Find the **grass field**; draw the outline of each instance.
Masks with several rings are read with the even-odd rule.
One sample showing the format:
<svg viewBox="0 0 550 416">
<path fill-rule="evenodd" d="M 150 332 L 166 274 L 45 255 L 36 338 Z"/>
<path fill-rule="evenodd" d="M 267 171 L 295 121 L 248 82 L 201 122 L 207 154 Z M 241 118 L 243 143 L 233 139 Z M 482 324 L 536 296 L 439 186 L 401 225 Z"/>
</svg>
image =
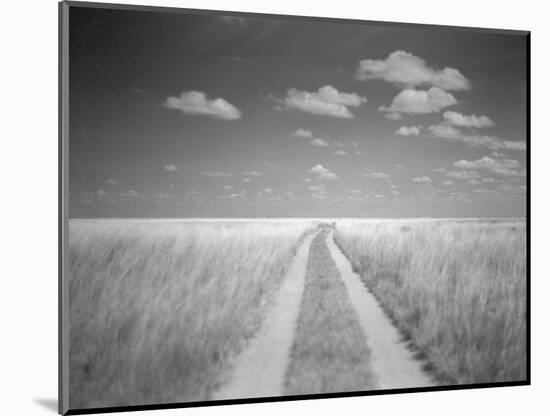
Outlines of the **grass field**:
<svg viewBox="0 0 550 416">
<path fill-rule="evenodd" d="M 432 220 L 345 220 L 337 222 L 336 240 L 365 282 L 400 328 L 433 365 L 443 383 L 476 383 L 525 380 L 526 375 L 526 226 L 524 220 Z"/>
<path fill-rule="evenodd" d="M 319 220 L 258 220 L 71 220 L 69 225 L 70 407 L 81 408 L 208 400 L 233 371 L 232 362 L 258 332 L 297 249 L 305 235 L 318 229 Z M 518 381 L 526 378 L 526 223 L 521 220 L 324 220 L 336 225 L 335 240 L 398 327 L 431 366 L 442 384 Z M 328 227 L 324 227 L 310 246 L 307 274 L 285 380 L 285 395 L 371 389 L 376 375 L 371 374 L 369 348 L 336 266 L 324 241 Z"/>
<path fill-rule="evenodd" d="M 70 294 L 70 408 L 79 408 L 204 400 L 208 399 L 229 361 L 259 328 L 266 310 L 304 233 L 313 228 L 313 221 L 248 221 L 220 222 L 101 220 L 71 220 L 69 228 Z"/>
</svg>

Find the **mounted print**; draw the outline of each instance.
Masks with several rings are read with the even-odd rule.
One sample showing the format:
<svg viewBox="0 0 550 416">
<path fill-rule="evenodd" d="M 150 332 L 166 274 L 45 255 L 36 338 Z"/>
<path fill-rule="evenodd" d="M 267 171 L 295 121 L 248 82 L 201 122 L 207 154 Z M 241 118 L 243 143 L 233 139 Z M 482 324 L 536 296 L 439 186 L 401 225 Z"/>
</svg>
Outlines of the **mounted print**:
<svg viewBox="0 0 550 416">
<path fill-rule="evenodd" d="M 529 384 L 529 32 L 92 3 L 60 2 L 60 413 L 84 413 L 473 388 Z"/>
</svg>

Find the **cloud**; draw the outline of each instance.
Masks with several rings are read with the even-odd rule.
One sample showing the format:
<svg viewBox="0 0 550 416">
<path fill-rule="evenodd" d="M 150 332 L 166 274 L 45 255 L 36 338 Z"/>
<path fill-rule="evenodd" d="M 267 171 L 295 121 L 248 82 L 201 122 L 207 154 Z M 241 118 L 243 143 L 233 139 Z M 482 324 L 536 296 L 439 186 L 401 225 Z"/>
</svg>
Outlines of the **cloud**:
<svg viewBox="0 0 550 416">
<path fill-rule="evenodd" d="M 481 116 L 477 116 L 473 114 L 468 116 L 457 112 L 451 111 L 445 111 L 443 114 L 443 118 L 451 125 L 463 127 L 484 128 L 491 127 L 495 125 L 494 121 L 493 121 L 488 117 L 483 115 Z"/>
<path fill-rule="evenodd" d="M 234 190 L 233 186 L 229 185 L 225 185 L 224 188 L 224 190 Z"/>
<path fill-rule="evenodd" d="M 314 146 L 324 147 L 328 147 L 329 146 L 329 142 L 323 139 L 314 137 L 312 132 L 311 131 L 300 128 L 291 134 L 291 135 L 296 137 L 312 139 L 309 143 Z M 337 145 L 338 142 L 335 142 L 334 145 Z"/>
<path fill-rule="evenodd" d="M 241 118 L 242 112 L 223 98 L 217 98 L 210 101 L 204 92 L 196 91 L 183 91 L 179 97 L 168 97 L 163 105 L 170 109 L 179 110 L 183 113 L 193 115 L 205 115 L 216 119 L 229 120 L 235 120 Z"/>
<path fill-rule="evenodd" d="M 516 168 L 520 165 L 517 160 L 509 159 L 501 159 L 497 160 L 490 157 L 484 156 L 484 157 L 473 161 L 461 160 L 454 162 L 454 166 L 459 168 L 466 169 L 486 169 L 491 170 L 499 168 Z"/>
<path fill-rule="evenodd" d="M 242 181 L 242 182 L 246 183 L 250 183 L 251 181 L 251 179 L 246 177 L 247 178 L 243 178 Z"/>
<path fill-rule="evenodd" d="M 111 185 L 116 185 L 118 184 L 117 181 L 113 180 L 115 179 L 110 178 L 106 180 L 105 183 Z"/>
<path fill-rule="evenodd" d="M 253 171 L 248 171 L 242 172 L 242 175 L 247 176 L 263 176 L 263 173 L 255 170 L 251 170 Z"/>
<path fill-rule="evenodd" d="M 234 193 L 222 195 L 218 196 L 218 198 L 225 199 L 237 199 L 242 198 L 246 196 L 246 190 L 245 192 L 244 190 L 237 193 Z"/>
<path fill-rule="evenodd" d="M 334 180 L 339 179 L 337 175 L 321 165 L 322 164 L 317 164 L 308 171 L 310 173 L 317 174 L 319 179 Z"/>
<path fill-rule="evenodd" d="M 377 179 L 386 179 L 390 177 L 391 176 L 389 173 L 383 172 L 371 172 L 373 173 L 369 173 L 362 175 L 368 178 Z"/>
<path fill-rule="evenodd" d="M 319 88 L 317 92 L 313 92 L 301 91 L 295 88 L 289 89 L 285 98 L 277 101 L 284 105 L 285 108 L 299 110 L 313 114 L 341 118 L 355 118 L 348 107 L 357 107 L 367 102 L 366 98 L 362 97 L 355 93 L 348 93 L 340 92 L 335 88 L 327 84 L 326 86 Z"/>
<path fill-rule="evenodd" d="M 129 190 L 120 194 L 121 197 L 138 197 L 140 194 L 136 191 L 132 189 Z"/>
<path fill-rule="evenodd" d="M 524 141 L 510 141 L 504 140 L 502 143 L 500 148 L 503 149 L 514 150 L 518 150 L 522 151 L 526 150 L 526 142 Z"/>
<path fill-rule="evenodd" d="M 402 126 L 395 132 L 396 135 L 409 136 L 413 135 L 417 137 L 420 133 L 420 126 L 412 126 L 408 127 L 406 126 Z"/>
<path fill-rule="evenodd" d="M 322 147 L 327 147 L 329 146 L 328 142 L 323 139 L 318 138 L 314 138 L 310 143 L 312 145 Z"/>
<path fill-rule="evenodd" d="M 304 182 L 308 183 L 312 182 L 312 179 L 307 177 L 305 179 L 304 177 Z"/>
<path fill-rule="evenodd" d="M 97 191 L 97 195 L 100 197 L 106 196 L 107 194 L 107 192 L 101 189 L 98 189 Z"/>
<path fill-rule="evenodd" d="M 512 141 L 502 140 L 496 137 L 490 136 L 469 135 L 465 135 L 460 138 L 465 143 L 475 147 L 480 146 L 486 147 L 492 150 L 502 149 L 523 151 L 526 150 L 526 142 L 522 141 Z"/>
<path fill-rule="evenodd" d="M 397 121 L 397 120 L 401 120 L 403 117 L 400 113 L 394 112 L 389 112 L 384 115 L 386 119 Z M 380 108 L 379 106 L 379 111 L 383 111 L 380 109 L 386 108 L 382 106 Z"/>
<path fill-rule="evenodd" d="M 453 184 L 453 181 L 449 180 L 446 180 L 441 182 L 443 185 L 449 186 Z"/>
<path fill-rule="evenodd" d="M 307 138 L 313 138 L 313 135 L 311 131 L 300 128 L 292 133 L 291 135 L 296 137 Z"/>
<path fill-rule="evenodd" d="M 432 179 L 430 177 L 426 176 L 422 176 L 418 177 L 414 177 L 412 180 L 413 182 L 422 183 L 431 183 L 432 181 Z"/>
<path fill-rule="evenodd" d="M 446 67 L 442 70 L 438 70 L 428 67 L 425 60 L 410 53 L 398 50 L 392 53 L 384 60 L 377 60 L 367 59 L 360 61 L 359 66 L 355 74 L 355 78 L 362 81 L 373 79 L 380 79 L 390 83 L 402 86 L 408 86 L 427 85 L 447 90 L 466 90 L 471 88 L 470 83 L 457 69 Z"/>
<path fill-rule="evenodd" d="M 480 176 L 478 172 L 474 171 L 466 171 L 462 170 L 464 171 L 450 171 L 446 172 L 446 175 L 453 178 L 466 180 L 479 178 Z"/>
<path fill-rule="evenodd" d="M 450 125 L 443 123 L 439 123 L 441 124 L 432 125 L 427 128 L 434 136 L 445 139 L 449 140 L 460 139 L 464 134 L 458 129 Z"/>
<path fill-rule="evenodd" d="M 202 170 L 201 175 L 211 177 L 230 177 L 234 176 L 232 174 L 221 171 L 203 171 Z"/>
<path fill-rule="evenodd" d="M 457 104 L 455 97 L 451 94 L 437 87 L 432 87 L 427 90 L 405 89 L 400 92 L 393 100 L 389 107 L 383 106 L 379 107 L 379 111 L 394 113 L 411 113 L 422 114 L 438 112 L 442 109 L 449 106 Z"/>
<path fill-rule="evenodd" d="M 486 156 L 484 157 L 473 161 L 461 160 L 455 162 L 453 166 L 463 169 L 478 169 L 487 170 L 495 174 L 503 176 L 520 177 L 526 176 L 526 170 L 520 168 L 520 164 L 517 160 L 511 159 L 495 159 Z"/>
<path fill-rule="evenodd" d="M 309 186 L 308 189 L 309 189 L 313 191 L 325 191 L 325 186 L 322 184 L 318 185 Z"/>
<path fill-rule="evenodd" d="M 173 172 L 179 170 L 179 167 L 173 164 L 169 164 L 164 166 L 164 170 L 168 172 Z"/>
<path fill-rule="evenodd" d="M 340 150 L 333 152 L 333 154 L 341 156 L 344 156 L 348 154 L 349 153 L 345 150 Z"/>
<path fill-rule="evenodd" d="M 526 142 L 522 141 L 514 141 L 502 140 L 496 137 L 485 135 L 467 134 L 455 127 L 445 122 L 431 126 L 427 128 L 435 137 L 445 139 L 443 140 L 462 142 L 474 147 L 486 147 L 492 150 L 497 150 L 501 149 L 522 151 L 526 150 Z"/>
</svg>

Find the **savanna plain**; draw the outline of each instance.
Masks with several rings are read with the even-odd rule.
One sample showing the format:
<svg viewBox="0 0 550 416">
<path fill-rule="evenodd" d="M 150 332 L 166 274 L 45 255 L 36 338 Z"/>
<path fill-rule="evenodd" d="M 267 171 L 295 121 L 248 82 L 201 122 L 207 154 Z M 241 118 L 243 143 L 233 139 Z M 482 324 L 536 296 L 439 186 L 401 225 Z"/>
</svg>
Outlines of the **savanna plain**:
<svg viewBox="0 0 550 416">
<path fill-rule="evenodd" d="M 352 219 L 159 220 L 73 220 L 69 220 L 69 377 L 71 409 L 211 400 L 231 378 L 238 358 L 268 324 L 282 286 L 300 247 L 308 243 L 307 259 L 299 305 L 280 393 L 287 395 L 380 389 L 371 351 L 373 335 L 363 328 L 326 243 L 332 238 L 368 292 L 372 294 L 401 336 L 400 342 L 413 354 L 435 385 L 520 381 L 526 379 L 526 294 L 526 228 L 525 219 L 406 219 L 398 220 Z"/>
</svg>

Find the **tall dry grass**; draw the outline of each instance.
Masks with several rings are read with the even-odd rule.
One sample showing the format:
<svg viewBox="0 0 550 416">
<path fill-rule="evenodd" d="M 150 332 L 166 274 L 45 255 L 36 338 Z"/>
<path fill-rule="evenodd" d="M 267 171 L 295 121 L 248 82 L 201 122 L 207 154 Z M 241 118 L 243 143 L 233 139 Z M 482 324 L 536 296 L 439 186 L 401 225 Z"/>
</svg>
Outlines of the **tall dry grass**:
<svg viewBox="0 0 550 416">
<path fill-rule="evenodd" d="M 446 221 L 343 221 L 338 223 L 336 240 L 368 286 L 375 294 L 403 332 L 411 337 L 413 342 L 435 367 L 443 383 L 476 383 L 525 380 L 526 376 L 526 230 L 524 221 Z"/>
<path fill-rule="evenodd" d="M 231 359 L 258 328 L 303 235 L 312 226 L 312 222 L 202 222 L 198 223 L 180 222 L 109 220 L 71 220 L 69 225 L 70 289 L 70 404 L 72 408 L 79 408 L 203 400 L 208 399 Z"/>
</svg>

